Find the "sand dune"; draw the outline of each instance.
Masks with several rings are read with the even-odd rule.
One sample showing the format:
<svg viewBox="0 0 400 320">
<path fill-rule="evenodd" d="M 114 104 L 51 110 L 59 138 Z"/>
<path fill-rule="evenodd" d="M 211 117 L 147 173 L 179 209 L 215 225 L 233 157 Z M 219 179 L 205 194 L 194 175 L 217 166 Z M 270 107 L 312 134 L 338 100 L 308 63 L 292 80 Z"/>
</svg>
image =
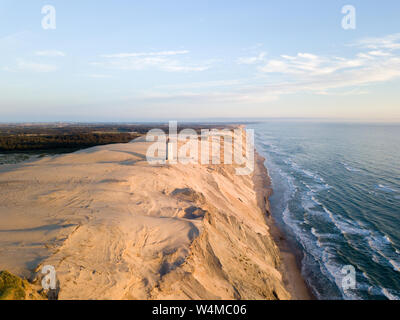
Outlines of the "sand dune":
<svg viewBox="0 0 400 320">
<path fill-rule="evenodd" d="M 292 290 L 283 276 L 279 250 L 270 233 L 252 176 L 237 176 L 232 165 L 149 165 L 145 158 L 149 143 L 142 140 L 131 143 L 101 146 L 62 156 L 50 157 L 4 170 L 0 174 L 0 268 L 33 279 L 35 274 L 44 265 L 54 265 L 60 286 L 59 299 L 290 299 Z"/>
</svg>

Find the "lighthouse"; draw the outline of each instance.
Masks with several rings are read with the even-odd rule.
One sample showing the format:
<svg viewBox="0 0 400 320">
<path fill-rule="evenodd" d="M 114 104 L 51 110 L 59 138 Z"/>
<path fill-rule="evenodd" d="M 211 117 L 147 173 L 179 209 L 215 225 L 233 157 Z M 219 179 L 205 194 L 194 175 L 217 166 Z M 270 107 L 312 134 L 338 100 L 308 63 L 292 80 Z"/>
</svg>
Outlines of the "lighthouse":
<svg viewBox="0 0 400 320">
<path fill-rule="evenodd" d="M 168 137 L 166 141 L 166 159 L 167 163 L 172 163 L 174 160 L 174 143 L 172 142 L 171 141 L 169 137 Z"/>
</svg>

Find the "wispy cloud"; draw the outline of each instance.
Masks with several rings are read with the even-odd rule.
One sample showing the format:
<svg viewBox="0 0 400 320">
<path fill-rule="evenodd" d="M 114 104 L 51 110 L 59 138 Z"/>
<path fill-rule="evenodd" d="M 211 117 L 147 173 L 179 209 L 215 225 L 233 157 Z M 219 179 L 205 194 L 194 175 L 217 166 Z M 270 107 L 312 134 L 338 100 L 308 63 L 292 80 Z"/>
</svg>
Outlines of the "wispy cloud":
<svg viewBox="0 0 400 320">
<path fill-rule="evenodd" d="M 400 33 L 379 38 L 370 38 L 359 41 L 355 44 L 360 50 L 351 57 L 323 56 L 310 53 L 299 53 L 294 56 L 283 54 L 277 58 L 273 58 L 269 60 L 263 65 L 257 68 L 261 73 L 279 76 L 279 79 L 287 82 L 287 84 L 281 85 L 282 93 L 303 92 L 326 92 L 326 90 L 356 86 L 363 86 L 375 83 L 387 81 L 400 77 L 400 54 L 395 54 L 395 49 L 400 46 Z"/>
<path fill-rule="evenodd" d="M 199 93 L 200 92 L 188 92 L 190 91 L 165 93 L 155 92 L 151 92 L 135 97 L 135 100 L 146 103 L 165 103 L 184 104 L 188 103 L 202 105 L 213 104 L 218 105 L 223 103 L 236 104 L 242 105 L 243 103 L 248 104 L 264 103 L 277 100 L 279 97 L 273 94 L 251 91 L 248 92 L 239 90 L 238 92 L 228 91 L 230 92 L 219 92 L 215 91 Z"/>
<path fill-rule="evenodd" d="M 360 67 L 365 63 L 366 57 L 360 57 L 352 59 L 348 59 L 340 57 L 323 57 L 308 53 L 299 53 L 295 56 L 283 55 L 277 59 L 271 59 L 263 66 L 259 70 L 266 73 L 278 73 L 296 75 L 314 75 L 331 74 L 344 69 L 350 69 Z"/>
<path fill-rule="evenodd" d="M 305 94 L 348 96 L 368 94 L 368 86 L 400 78 L 400 55 L 395 52 L 400 36 L 388 36 L 384 38 L 358 42 L 357 49 L 351 57 L 341 57 L 302 52 L 295 55 L 284 54 L 269 59 L 262 53 L 236 61 L 250 65 L 255 65 L 254 72 L 259 72 L 252 79 L 229 81 L 230 80 L 212 81 L 204 83 L 183 84 L 180 86 L 170 87 L 167 93 L 154 92 L 153 95 L 147 94 L 143 99 L 170 100 L 176 103 L 182 102 L 186 103 L 189 98 L 195 99 L 199 103 L 216 103 L 225 102 L 242 104 L 253 103 L 265 103 L 277 100 L 281 96 L 300 93 Z"/>
<path fill-rule="evenodd" d="M 353 45 L 371 49 L 382 49 L 395 50 L 400 49 L 400 33 L 395 33 L 397 34 L 393 34 L 382 37 L 372 37 L 363 39 L 353 44 Z"/>
<path fill-rule="evenodd" d="M 156 88 L 167 89 L 196 89 L 213 88 L 230 87 L 245 83 L 245 80 L 242 80 L 236 79 L 234 80 L 217 80 L 213 81 L 195 82 L 186 83 L 172 84 L 159 86 Z"/>
<path fill-rule="evenodd" d="M 57 71 L 58 67 L 57 66 L 49 64 L 38 63 L 27 61 L 20 59 L 18 60 L 17 61 L 17 69 L 21 71 L 27 71 L 44 73 Z"/>
<path fill-rule="evenodd" d="M 265 45 L 264 44 L 260 42 L 261 43 L 255 43 L 257 44 L 241 49 L 244 51 L 249 51 L 253 52 L 257 50 L 261 50 L 259 49 L 261 48 Z"/>
<path fill-rule="evenodd" d="M 38 56 L 51 57 L 63 57 L 67 55 L 64 52 L 56 50 L 46 50 L 44 51 L 37 51 L 34 53 Z"/>
<path fill-rule="evenodd" d="M 101 55 L 101 57 L 106 58 L 127 58 L 138 57 L 165 56 L 171 56 L 178 55 L 187 54 L 190 52 L 187 50 L 182 50 L 178 51 L 169 51 L 153 52 L 143 53 L 145 52 L 133 53 L 123 53 L 109 54 L 105 54 Z"/>
<path fill-rule="evenodd" d="M 87 74 L 83 76 L 96 79 L 105 79 L 112 78 L 112 76 L 111 75 L 103 74 Z"/>
<path fill-rule="evenodd" d="M 255 64 L 260 63 L 265 61 L 266 56 L 266 52 L 261 52 L 256 56 L 246 57 L 242 57 L 238 58 L 237 62 L 240 64 Z"/>
<path fill-rule="evenodd" d="M 100 67 L 124 70 L 142 70 L 152 68 L 169 72 L 180 72 L 203 71 L 209 69 L 210 65 L 209 63 L 204 63 L 198 64 L 185 62 L 176 58 L 175 56 L 188 54 L 190 52 L 186 50 L 182 50 L 178 51 L 170 51 L 150 52 L 146 53 L 142 52 L 134 53 L 126 53 L 106 54 L 100 55 L 107 60 L 98 62 L 92 62 L 91 65 Z"/>
<path fill-rule="evenodd" d="M 1 37 L 0 38 L 0 48 L 13 47 L 19 46 L 21 44 L 26 43 L 27 39 L 30 39 L 32 36 L 32 32 L 28 31 L 21 31 Z"/>
</svg>

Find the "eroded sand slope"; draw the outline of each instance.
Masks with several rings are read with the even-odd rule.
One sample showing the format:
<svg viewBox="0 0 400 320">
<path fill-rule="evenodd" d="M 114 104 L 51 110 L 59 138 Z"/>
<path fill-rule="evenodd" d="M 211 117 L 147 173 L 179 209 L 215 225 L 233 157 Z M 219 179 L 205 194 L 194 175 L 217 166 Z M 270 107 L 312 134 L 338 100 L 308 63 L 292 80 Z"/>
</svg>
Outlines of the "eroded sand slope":
<svg viewBox="0 0 400 320">
<path fill-rule="evenodd" d="M 60 285 L 59 299 L 287 299 L 291 296 L 284 287 L 281 274 L 279 250 L 271 238 L 263 213 L 258 205 L 251 176 L 236 176 L 232 166 L 214 165 L 188 165 L 150 166 L 145 159 L 148 142 L 140 142 L 101 146 L 66 155 L 44 159 L 0 172 L 0 268 L 28 277 L 43 265 L 49 264 L 55 267 Z"/>
</svg>

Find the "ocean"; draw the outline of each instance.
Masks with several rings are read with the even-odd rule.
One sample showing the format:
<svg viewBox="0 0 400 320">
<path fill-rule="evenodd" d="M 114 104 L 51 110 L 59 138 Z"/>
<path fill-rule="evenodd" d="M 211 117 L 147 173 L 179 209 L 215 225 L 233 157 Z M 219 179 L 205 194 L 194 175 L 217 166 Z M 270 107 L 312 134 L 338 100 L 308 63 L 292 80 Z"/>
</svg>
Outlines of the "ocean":
<svg viewBox="0 0 400 320">
<path fill-rule="evenodd" d="M 298 252 L 303 276 L 317 299 L 400 299 L 400 125 L 297 122 L 271 122 L 246 125 L 248 129 L 255 129 L 256 150 L 265 157 L 274 192 L 270 199 L 273 215 L 278 225 Z M 353 266 L 355 286 L 343 286 L 343 282 L 348 275 L 347 266 Z"/>
</svg>

